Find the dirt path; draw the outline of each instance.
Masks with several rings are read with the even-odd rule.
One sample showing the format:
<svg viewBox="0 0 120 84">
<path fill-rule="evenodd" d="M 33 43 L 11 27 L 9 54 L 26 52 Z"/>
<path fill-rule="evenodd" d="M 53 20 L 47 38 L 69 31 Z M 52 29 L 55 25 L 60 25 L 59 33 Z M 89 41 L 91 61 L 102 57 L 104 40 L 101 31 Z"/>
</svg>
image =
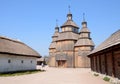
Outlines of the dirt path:
<svg viewBox="0 0 120 84">
<path fill-rule="evenodd" d="M 90 70 L 88 69 L 84 69 L 76 68 L 78 69 L 68 68 L 45 68 L 46 70 L 46 72 L 39 73 L 28 75 L 19 76 L 11 77 L 0 77 L 0 84 L 110 84 L 107 82 L 103 81 L 100 77 L 96 77 L 90 74 Z"/>
</svg>

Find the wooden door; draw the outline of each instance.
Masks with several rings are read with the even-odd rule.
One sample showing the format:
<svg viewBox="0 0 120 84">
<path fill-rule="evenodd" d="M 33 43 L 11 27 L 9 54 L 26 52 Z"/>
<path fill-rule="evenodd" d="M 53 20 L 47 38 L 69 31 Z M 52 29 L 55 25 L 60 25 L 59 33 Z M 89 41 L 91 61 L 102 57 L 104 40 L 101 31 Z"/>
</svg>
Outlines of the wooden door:
<svg viewBox="0 0 120 84">
<path fill-rule="evenodd" d="M 58 67 L 66 67 L 66 61 L 64 60 L 59 60 L 58 63 Z"/>
</svg>

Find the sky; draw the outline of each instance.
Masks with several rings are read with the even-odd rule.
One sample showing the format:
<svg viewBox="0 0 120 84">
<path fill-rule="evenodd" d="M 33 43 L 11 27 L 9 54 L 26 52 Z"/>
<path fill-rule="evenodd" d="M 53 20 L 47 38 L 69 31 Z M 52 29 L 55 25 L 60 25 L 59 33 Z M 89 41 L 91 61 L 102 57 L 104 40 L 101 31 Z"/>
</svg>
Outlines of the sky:
<svg viewBox="0 0 120 84">
<path fill-rule="evenodd" d="M 68 7 L 70 4 L 70 10 L 73 15 L 73 20 L 80 28 L 81 30 L 81 23 L 83 20 L 83 13 L 85 13 L 85 20 L 87 21 L 88 27 L 91 32 L 91 37 L 95 44 L 97 46 L 103 42 L 106 39 L 113 33 L 119 29 L 120 29 L 120 0 L 0 0 L 0 36 L 4 36 L 15 39 L 19 40 L 24 43 L 36 50 L 41 56 L 49 55 L 49 46 L 52 40 L 51 36 L 54 34 L 54 30 L 56 25 L 56 18 L 58 21 L 58 26 L 60 26 L 67 20 L 66 16 L 69 10 Z"/>
</svg>

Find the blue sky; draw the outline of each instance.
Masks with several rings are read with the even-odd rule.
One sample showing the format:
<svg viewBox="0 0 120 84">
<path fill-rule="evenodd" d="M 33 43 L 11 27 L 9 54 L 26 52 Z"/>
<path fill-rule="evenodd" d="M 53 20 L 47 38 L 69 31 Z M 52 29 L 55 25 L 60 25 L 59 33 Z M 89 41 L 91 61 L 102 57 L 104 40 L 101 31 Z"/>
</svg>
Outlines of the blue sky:
<svg viewBox="0 0 120 84">
<path fill-rule="evenodd" d="M 119 29 L 120 29 L 120 0 L 0 0 L 0 35 L 9 37 L 14 39 L 18 39 L 31 47 L 40 53 L 42 56 L 50 54 L 48 52 L 48 48 L 52 40 L 51 36 L 53 35 L 55 26 L 56 26 L 56 19 L 58 19 L 58 25 L 60 26 L 67 20 L 66 15 L 68 12 L 68 5 L 72 6 L 71 7 L 71 12 L 73 15 L 73 19 L 76 23 L 81 29 L 81 23 L 83 19 L 83 13 L 85 13 L 85 18 L 88 23 L 88 27 L 91 32 L 91 36 L 96 46 L 98 45 L 111 35 L 113 33 Z"/>
</svg>

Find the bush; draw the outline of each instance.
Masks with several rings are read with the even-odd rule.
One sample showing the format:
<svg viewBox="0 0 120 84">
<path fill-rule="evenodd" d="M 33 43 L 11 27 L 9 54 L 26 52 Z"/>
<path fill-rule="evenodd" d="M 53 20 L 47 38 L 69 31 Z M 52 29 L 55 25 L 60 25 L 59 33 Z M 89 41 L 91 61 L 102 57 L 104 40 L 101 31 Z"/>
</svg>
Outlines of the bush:
<svg viewBox="0 0 120 84">
<path fill-rule="evenodd" d="M 103 78 L 103 80 L 108 81 L 110 81 L 110 78 L 106 76 L 106 77 Z"/>
<path fill-rule="evenodd" d="M 94 76 L 99 76 L 99 74 L 95 73 L 94 72 Z"/>
</svg>

